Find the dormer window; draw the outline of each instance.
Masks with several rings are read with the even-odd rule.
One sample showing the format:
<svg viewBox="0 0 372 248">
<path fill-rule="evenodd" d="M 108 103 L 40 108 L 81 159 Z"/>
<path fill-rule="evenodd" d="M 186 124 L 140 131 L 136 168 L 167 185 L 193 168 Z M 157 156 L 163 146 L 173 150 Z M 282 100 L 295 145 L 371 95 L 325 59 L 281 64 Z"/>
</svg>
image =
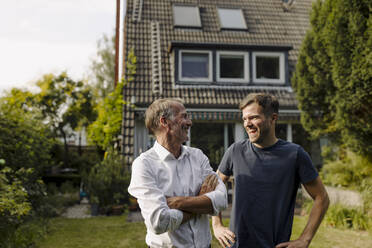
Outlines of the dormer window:
<svg viewBox="0 0 372 248">
<path fill-rule="evenodd" d="M 177 27 L 201 28 L 201 21 L 200 17 L 199 8 L 195 6 L 194 6 L 173 5 L 173 16 L 174 26 Z"/>
<path fill-rule="evenodd" d="M 179 50 L 179 64 L 178 62 L 179 68 L 179 80 L 183 81 L 187 81 L 208 82 L 212 81 L 212 51 L 194 50 Z"/>
<path fill-rule="evenodd" d="M 172 42 L 168 50 L 172 63 L 173 72 L 172 75 L 174 85 L 180 85 L 184 86 L 191 85 L 197 85 L 201 87 L 221 87 L 252 86 L 259 85 L 263 86 L 278 85 L 289 85 L 288 74 L 288 51 L 292 48 L 285 46 L 279 47 L 235 44 L 218 44 L 200 43 L 178 42 Z"/>
<path fill-rule="evenodd" d="M 274 52 L 252 52 L 253 68 L 253 81 L 260 83 L 285 83 L 285 68 L 284 70 L 285 64 L 284 53 Z"/>
<path fill-rule="evenodd" d="M 249 69 L 248 62 L 248 52 L 224 51 L 217 51 L 217 81 L 222 82 L 248 82 L 249 75 L 248 74 Z"/>
<path fill-rule="evenodd" d="M 220 25 L 221 29 L 229 29 L 242 30 L 246 30 L 247 28 L 246 22 L 243 14 L 243 10 L 239 9 L 217 8 L 218 12 L 218 13 Z"/>
</svg>

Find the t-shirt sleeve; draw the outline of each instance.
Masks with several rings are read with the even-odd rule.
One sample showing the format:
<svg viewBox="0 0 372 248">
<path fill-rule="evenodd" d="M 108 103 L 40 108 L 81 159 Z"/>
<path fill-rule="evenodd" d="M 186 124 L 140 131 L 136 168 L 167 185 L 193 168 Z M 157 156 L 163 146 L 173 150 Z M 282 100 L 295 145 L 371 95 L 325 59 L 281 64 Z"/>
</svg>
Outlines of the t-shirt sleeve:
<svg viewBox="0 0 372 248">
<path fill-rule="evenodd" d="M 219 165 L 218 170 L 222 173 L 227 176 L 231 176 L 233 173 L 233 162 L 232 158 L 233 150 L 234 145 L 231 145 L 224 154 L 224 155 Z"/>
<path fill-rule="evenodd" d="M 298 172 L 300 179 L 302 183 L 307 183 L 314 180 L 318 177 L 318 173 L 314 166 L 310 157 L 308 153 L 301 147 L 298 148 L 297 157 L 297 164 Z"/>
</svg>

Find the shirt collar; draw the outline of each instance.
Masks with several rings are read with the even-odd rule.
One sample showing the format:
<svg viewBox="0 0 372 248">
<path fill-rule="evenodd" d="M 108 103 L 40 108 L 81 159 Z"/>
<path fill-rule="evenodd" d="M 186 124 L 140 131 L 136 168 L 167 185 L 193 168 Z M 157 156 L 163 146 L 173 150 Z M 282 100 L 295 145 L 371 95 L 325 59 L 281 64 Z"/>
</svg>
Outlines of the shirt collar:
<svg viewBox="0 0 372 248">
<path fill-rule="evenodd" d="M 161 160 L 166 160 L 167 158 L 176 159 L 173 154 L 169 152 L 166 148 L 161 145 L 156 141 L 155 142 L 153 147 L 155 151 L 158 155 Z M 188 154 L 189 154 L 188 148 L 187 147 L 182 145 L 181 148 L 181 153 L 179 157 L 178 156 L 178 160 L 182 159 L 182 158 Z"/>
</svg>

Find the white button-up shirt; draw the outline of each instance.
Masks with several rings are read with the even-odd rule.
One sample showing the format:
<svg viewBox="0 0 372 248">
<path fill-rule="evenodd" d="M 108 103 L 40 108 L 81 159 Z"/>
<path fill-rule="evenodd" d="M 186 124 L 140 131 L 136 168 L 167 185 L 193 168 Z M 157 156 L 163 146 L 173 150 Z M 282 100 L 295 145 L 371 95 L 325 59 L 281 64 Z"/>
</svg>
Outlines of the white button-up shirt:
<svg viewBox="0 0 372 248">
<path fill-rule="evenodd" d="M 133 163 L 132 168 L 132 175 L 130 184 L 128 191 L 131 195 L 137 198 L 147 228 L 146 243 L 151 247 L 184 247 L 207 248 L 211 242 L 211 236 L 208 215 L 204 214 L 196 217 L 182 224 L 183 215 L 182 211 L 175 209 L 170 209 L 167 204 L 166 196 L 197 196 L 204 180 L 209 174 L 215 174 L 210 166 L 208 158 L 199 149 L 183 146 L 181 155 L 177 158 L 156 141 L 153 147 L 139 156 Z M 204 194 L 211 199 L 215 215 L 227 207 L 227 194 L 225 186 L 219 178 L 219 183 L 214 191 Z"/>
</svg>

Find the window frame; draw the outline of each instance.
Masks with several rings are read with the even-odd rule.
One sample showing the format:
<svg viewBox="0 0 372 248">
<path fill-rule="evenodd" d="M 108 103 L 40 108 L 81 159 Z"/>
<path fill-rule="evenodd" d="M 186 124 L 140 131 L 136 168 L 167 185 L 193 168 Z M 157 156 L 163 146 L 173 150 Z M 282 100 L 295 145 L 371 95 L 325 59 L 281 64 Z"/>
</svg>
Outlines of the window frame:
<svg viewBox="0 0 372 248">
<path fill-rule="evenodd" d="M 200 15 L 200 10 L 198 6 L 190 5 L 186 5 L 174 4 L 172 7 L 173 22 L 173 26 L 175 27 L 186 28 L 198 28 L 198 29 L 202 28 L 201 16 Z M 197 11 L 197 20 L 198 24 L 197 25 L 185 24 L 176 24 L 176 18 L 175 11 L 175 7 L 186 8 L 195 8 Z"/>
<path fill-rule="evenodd" d="M 221 30 L 244 30 L 244 31 L 248 29 L 248 27 L 244 14 L 243 10 L 240 8 L 229 8 L 217 7 L 217 12 L 219 23 Z M 223 26 L 223 22 L 220 14 L 220 10 L 233 10 L 240 11 L 241 16 L 243 21 L 244 27 L 239 27 Z"/>
<path fill-rule="evenodd" d="M 256 51 L 252 52 L 252 78 L 254 83 L 261 83 L 280 84 L 285 84 L 285 56 L 284 52 L 271 52 Z M 279 79 L 272 79 L 264 78 L 266 79 L 257 78 L 256 63 L 256 58 L 258 57 L 278 57 L 279 59 Z"/>
<path fill-rule="evenodd" d="M 192 49 L 194 50 L 184 49 L 179 49 L 178 52 L 178 81 L 183 82 L 205 82 L 209 83 L 213 82 L 213 55 L 211 50 L 198 50 Z M 182 77 L 182 53 L 203 53 L 208 54 L 208 64 L 209 62 L 208 69 L 208 78 L 198 78 Z"/>
<path fill-rule="evenodd" d="M 216 81 L 218 82 L 245 83 L 249 83 L 249 56 L 249 52 L 245 51 L 228 51 L 225 50 L 221 51 L 216 51 Z M 221 55 L 243 55 L 244 57 L 244 77 L 242 78 L 221 78 L 220 75 L 220 59 Z"/>
</svg>

